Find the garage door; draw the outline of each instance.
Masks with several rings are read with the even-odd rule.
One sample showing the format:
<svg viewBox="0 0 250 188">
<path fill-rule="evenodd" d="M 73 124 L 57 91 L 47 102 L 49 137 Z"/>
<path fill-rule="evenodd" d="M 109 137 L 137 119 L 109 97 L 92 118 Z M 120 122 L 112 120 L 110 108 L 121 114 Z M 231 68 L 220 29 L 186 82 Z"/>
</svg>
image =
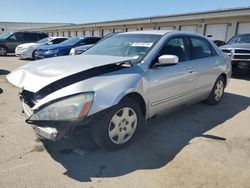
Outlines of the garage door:
<svg viewBox="0 0 250 188">
<path fill-rule="evenodd" d="M 154 30 L 154 28 L 152 27 L 146 27 L 142 28 L 142 30 Z"/>
<path fill-rule="evenodd" d="M 182 31 L 189 32 L 198 33 L 198 25 L 184 25 L 180 27 L 181 32 Z"/>
<path fill-rule="evenodd" d="M 238 29 L 237 33 L 241 34 L 244 33 L 250 33 L 250 22 L 242 22 L 238 24 Z"/>
<path fill-rule="evenodd" d="M 111 34 L 111 30 L 109 29 L 104 29 L 103 32 L 103 37 L 109 34 L 110 32 Z"/>
<path fill-rule="evenodd" d="M 75 31 L 71 31 L 70 34 L 71 37 L 75 37 L 76 36 L 76 32 Z"/>
<path fill-rule="evenodd" d="M 59 32 L 59 36 L 63 36 L 63 32 Z"/>
<path fill-rule="evenodd" d="M 123 29 L 116 29 L 113 31 L 118 32 L 123 32 Z"/>
<path fill-rule="evenodd" d="M 227 34 L 228 24 L 210 24 L 206 25 L 206 36 L 212 40 L 219 40 L 226 41 Z"/>
<path fill-rule="evenodd" d="M 127 28 L 127 32 L 137 31 L 137 28 Z"/>
<path fill-rule="evenodd" d="M 99 37 L 100 35 L 100 31 L 98 30 L 94 30 L 93 35 L 94 36 Z"/>
<path fill-rule="evenodd" d="M 91 31 L 89 30 L 85 30 L 85 36 L 91 36 Z"/>
<path fill-rule="evenodd" d="M 83 31 L 79 30 L 77 32 L 77 36 L 83 36 Z"/>
<path fill-rule="evenodd" d="M 69 31 L 65 31 L 64 34 L 65 37 L 69 37 Z"/>
<path fill-rule="evenodd" d="M 159 30 L 173 30 L 173 26 L 161 26 L 160 25 Z"/>
</svg>

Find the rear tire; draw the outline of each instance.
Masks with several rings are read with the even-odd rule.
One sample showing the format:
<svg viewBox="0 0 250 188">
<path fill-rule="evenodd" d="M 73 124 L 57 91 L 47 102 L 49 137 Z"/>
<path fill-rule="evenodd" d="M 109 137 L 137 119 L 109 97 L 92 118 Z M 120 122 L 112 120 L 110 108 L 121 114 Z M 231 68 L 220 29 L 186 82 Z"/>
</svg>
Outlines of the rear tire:
<svg viewBox="0 0 250 188">
<path fill-rule="evenodd" d="M 0 46 L 0 56 L 6 56 L 8 52 L 8 51 L 7 47 L 4 46 Z"/>
<path fill-rule="evenodd" d="M 91 126 L 91 134 L 93 139 L 97 145 L 104 149 L 109 150 L 115 150 L 123 148 L 130 144 L 134 138 L 135 138 L 143 124 L 144 120 L 141 109 L 138 103 L 134 100 L 130 98 L 126 98 L 119 103 L 115 106 L 108 109 L 98 115 Z"/>
<path fill-rule="evenodd" d="M 224 94 L 224 90 L 226 85 L 226 81 L 223 76 L 220 76 L 216 81 L 211 92 L 209 96 L 205 102 L 210 105 L 214 105 L 218 104 L 221 100 Z"/>
</svg>

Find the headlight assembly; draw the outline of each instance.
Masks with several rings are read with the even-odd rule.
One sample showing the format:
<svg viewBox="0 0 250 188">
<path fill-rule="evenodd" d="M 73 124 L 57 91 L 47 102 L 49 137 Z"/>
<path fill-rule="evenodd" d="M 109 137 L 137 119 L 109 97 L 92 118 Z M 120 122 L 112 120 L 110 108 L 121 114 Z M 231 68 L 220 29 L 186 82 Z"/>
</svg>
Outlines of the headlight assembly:
<svg viewBox="0 0 250 188">
<path fill-rule="evenodd" d="M 59 52 L 59 50 L 57 49 L 50 49 L 52 50 L 47 50 L 43 53 L 48 54 L 55 54 Z"/>
<path fill-rule="evenodd" d="M 70 51 L 70 54 L 68 55 L 75 55 L 75 49 L 73 47 Z"/>
<path fill-rule="evenodd" d="M 30 119 L 32 121 L 64 121 L 77 119 L 82 118 L 84 118 L 88 113 L 92 103 L 94 95 L 94 93 L 82 93 L 84 94 L 80 94 L 76 95 L 60 100 L 49 105 L 32 115 Z"/>
</svg>

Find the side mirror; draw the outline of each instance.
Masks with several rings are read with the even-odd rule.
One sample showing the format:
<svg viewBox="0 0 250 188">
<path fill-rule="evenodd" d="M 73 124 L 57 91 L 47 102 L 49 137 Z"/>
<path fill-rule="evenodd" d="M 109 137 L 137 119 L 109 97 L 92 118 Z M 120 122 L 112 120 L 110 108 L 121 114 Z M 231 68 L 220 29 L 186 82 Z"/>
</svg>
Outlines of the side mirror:
<svg viewBox="0 0 250 188">
<path fill-rule="evenodd" d="M 47 43 L 47 45 L 52 45 L 54 43 L 50 41 L 50 42 Z"/>
<path fill-rule="evenodd" d="M 174 65 L 178 64 L 179 60 L 179 58 L 177 56 L 173 55 L 163 55 L 158 58 L 158 63 L 155 65 Z"/>
</svg>

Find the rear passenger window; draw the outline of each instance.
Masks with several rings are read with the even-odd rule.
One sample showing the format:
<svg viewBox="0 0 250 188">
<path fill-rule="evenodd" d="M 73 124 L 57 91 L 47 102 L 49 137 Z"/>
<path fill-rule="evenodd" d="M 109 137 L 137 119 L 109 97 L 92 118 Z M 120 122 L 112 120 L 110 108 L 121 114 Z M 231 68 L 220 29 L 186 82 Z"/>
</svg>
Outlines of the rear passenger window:
<svg viewBox="0 0 250 188">
<path fill-rule="evenodd" d="M 24 36 L 26 42 L 33 42 L 38 40 L 37 35 L 33 33 L 25 33 Z"/>
<path fill-rule="evenodd" d="M 191 37 L 190 40 L 191 38 L 191 58 L 192 60 L 206 58 L 212 56 L 213 56 L 213 54 L 211 50 L 210 44 L 204 39 Z"/>
</svg>

